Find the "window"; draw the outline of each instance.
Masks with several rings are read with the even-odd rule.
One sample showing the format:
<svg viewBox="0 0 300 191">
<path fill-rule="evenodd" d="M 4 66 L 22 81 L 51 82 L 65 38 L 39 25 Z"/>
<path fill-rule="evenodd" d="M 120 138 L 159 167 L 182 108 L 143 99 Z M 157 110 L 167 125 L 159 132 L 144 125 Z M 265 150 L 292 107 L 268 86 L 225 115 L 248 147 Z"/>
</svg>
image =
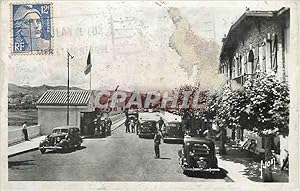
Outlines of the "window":
<svg viewBox="0 0 300 191">
<path fill-rule="evenodd" d="M 252 50 L 250 50 L 248 54 L 248 64 L 247 62 L 248 70 L 248 74 L 252 74 L 253 72 L 254 65 L 253 67 L 254 63 L 254 54 Z"/>
<path fill-rule="evenodd" d="M 237 58 L 237 75 L 240 76 L 242 75 L 242 58 L 240 54 Z"/>
</svg>

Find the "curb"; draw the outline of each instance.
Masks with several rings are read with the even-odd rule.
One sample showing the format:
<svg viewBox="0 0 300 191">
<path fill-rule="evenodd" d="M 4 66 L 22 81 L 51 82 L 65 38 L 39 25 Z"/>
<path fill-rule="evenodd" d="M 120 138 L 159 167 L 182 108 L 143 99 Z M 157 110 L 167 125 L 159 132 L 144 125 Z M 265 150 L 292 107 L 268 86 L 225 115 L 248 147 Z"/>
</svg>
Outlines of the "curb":
<svg viewBox="0 0 300 191">
<path fill-rule="evenodd" d="M 18 155 L 22 154 L 36 150 L 40 149 L 39 148 L 38 146 L 30 149 L 25 150 L 15 153 L 8 155 L 8 158 Z"/>
<path fill-rule="evenodd" d="M 20 151 L 12 154 L 8 155 L 8 158 L 18 155 L 33 151 L 40 149 L 39 148 L 39 146 L 36 146 L 36 147 L 25 150 Z M 119 124 L 113 129 L 111 130 L 113 131 L 120 127 L 123 123 L 124 125 L 124 122 L 123 122 Z M 114 123 L 116 124 L 125 119 L 121 119 L 116 122 Z"/>
<path fill-rule="evenodd" d="M 226 174 L 226 175 L 225 179 L 226 177 L 229 181 L 230 182 L 235 182 L 233 179 Z"/>
</svg>

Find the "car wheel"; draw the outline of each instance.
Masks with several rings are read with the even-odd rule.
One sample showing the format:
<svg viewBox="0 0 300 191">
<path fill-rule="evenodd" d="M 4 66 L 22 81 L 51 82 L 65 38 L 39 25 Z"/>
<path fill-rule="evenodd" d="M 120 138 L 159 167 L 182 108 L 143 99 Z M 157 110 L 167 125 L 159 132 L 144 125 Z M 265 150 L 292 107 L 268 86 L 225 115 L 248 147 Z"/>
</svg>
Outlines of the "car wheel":
<svg viewBox="0 0 300 191">
<path fill-rule="evenodd" d="M 69 147 L 67 143 L 65 144 L 64 145 L 62 149 L 63 152 L 67 152 L 69 149 Z"/>
<path fill-rule="evenodd" d="M 41 154 L 44 154 L 46 150 L 46 149 L 41 148 L 40 150 Z"/>
<path fill-rule="evenodd" d="M 186 170 L 183 170 L 183 174 L 187 176 L 190 176 L 190 172 Z"/>
</svg>

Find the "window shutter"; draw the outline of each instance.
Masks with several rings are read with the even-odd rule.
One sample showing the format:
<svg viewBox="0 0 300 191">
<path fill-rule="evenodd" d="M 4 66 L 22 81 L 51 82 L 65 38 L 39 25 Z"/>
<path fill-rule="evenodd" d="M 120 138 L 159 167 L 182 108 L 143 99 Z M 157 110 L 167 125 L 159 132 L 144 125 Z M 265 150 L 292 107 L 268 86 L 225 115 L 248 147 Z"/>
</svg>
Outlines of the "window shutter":
<svg viewBox="0 0 300 191">
<path fill-rule="evenodd" d="M 271 64 L 271 68 L 276 74 L 277 70 L 277 66 L 278 68 L 277 63 L 277 36 L 275 33 L 273 36 L 271 49 L 272 51 L 272 53 L 271 57 L 272 55 Z"/>
<path fill-rule="evenodd" d="M 259 60 L 259 46 L 257 46 L 256 48 L 255 46 L 254 53 L 254 58 L 253 69 L 253 73 L 256 73 L 260 68 L 260 67 L 259 63 L 260 65 Z"/>
<path fill-rule="evenodd" d="M 265 53 L 266 49 L 266 46 L 264 45 L 261 47 L 259 47 L 259 62 L 260 68 L 259 68 L 261 72 L 266 72 L 266 51 Z"/>
<path fill-rule="evenodd" d="M 247 74 L 248 74 L 248 71 L 247 60 L 244 55 L 242 58 L 242 62 L 244 65 L 244 73 Z"/>
</svg>

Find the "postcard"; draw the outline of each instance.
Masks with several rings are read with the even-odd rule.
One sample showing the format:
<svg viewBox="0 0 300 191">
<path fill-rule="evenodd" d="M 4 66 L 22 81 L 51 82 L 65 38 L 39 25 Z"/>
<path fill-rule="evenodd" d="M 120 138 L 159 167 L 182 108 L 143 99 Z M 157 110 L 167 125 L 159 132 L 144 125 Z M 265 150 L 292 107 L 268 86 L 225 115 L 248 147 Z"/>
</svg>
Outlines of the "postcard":
<svg viewBox="0 0 300 191">
<path fill-rule="evenodd" d="M 299 184 L 299 76 L 299 3 L 294 1 L 51 1 L 2 1 L 0 17 L 1 33 L 0 57 L 1 111 L 1 190 L 209 190 L 296 190 Z"/>
</svg>

